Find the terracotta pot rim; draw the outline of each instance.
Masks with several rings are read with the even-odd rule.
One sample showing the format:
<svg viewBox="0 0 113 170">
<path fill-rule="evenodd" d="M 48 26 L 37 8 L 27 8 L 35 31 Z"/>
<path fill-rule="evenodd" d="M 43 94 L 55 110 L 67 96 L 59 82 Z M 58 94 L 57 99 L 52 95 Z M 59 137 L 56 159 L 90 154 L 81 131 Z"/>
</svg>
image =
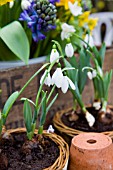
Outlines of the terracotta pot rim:
<svg viewBox="0 0 113 170">
<path fill-rule="evenodd" d="M 106 135 L 102 133 L 88 132 L 89 133 L 85 132 L 87 133 L 82 133 L 75 137 L 74 136 L 71 143 L 75 149 L 75 145 L 80 148 L 81 148 L 81 144 L 82 145 L 82 149 L 91 151 L 92 152 L 93 150 L 97 150 L 97 151 L 101 149 L 103 149 L 107 147 L 111 144 L 112 144 L 112 139 L 108 136 L 104 136 Z M 85 140 L 81 142 L 83 143 L 77 144 L 77 142 L 76 142 L 78 137 L 79 139 L 81 135 L 83 137 L 84 135 Z M 103 140 L 98 139 L 100 138 L 103 139 Z M 88 137 L 91 136 L 90 138 Z M 104 144 L 103 142 L 104 141 Z"/>
<path fill-rule="evenodd" d="M 59 170 L 59 168 L 62 170 L 64 168 L 68 161 L 69 157 L 69 149 L 68 145 L 64 140 L 63 138 L 58 135 L 54 133 L 47 133 L 45 129 L 43 132 L 44 135 L 50 138 L 57 144 L 60 151 L 60 155 L 59 156 L 56 160 L 53 165 L 47 168 L 43 169 L 44 170 Z M 26 128 L 18 128 L 16 129 L 10 129 L 6 131 L 9 133 L 22 133 L 26 132 Z M 36 131 L 33 133 L 37 134 L 38 130 L 34 130 Z"/>
</svg>

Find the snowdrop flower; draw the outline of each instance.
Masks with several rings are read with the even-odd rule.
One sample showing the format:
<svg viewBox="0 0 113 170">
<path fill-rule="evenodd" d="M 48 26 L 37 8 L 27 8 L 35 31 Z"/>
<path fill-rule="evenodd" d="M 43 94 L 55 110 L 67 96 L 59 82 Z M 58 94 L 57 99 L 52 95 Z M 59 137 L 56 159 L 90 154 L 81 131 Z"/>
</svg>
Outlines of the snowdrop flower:
<svg viewBox="0 0 113 170">
<path fill-rule="evenodd" d="M 70 84 L 70 86 L 74 91 L 76 89 L 74 84 L 67 76 L 63 76 L 63 74 L 61 68 L 57 68 L 52 77 L 52 83 L 56 85 L 58 87 L 56 88 L 61 88 L 61 89 L 63 93 L 66 93 L 69 87 Z"/>
<path fill-rule="evenodd" d="M 62 28 L 61 37 L 62 40 L 66 39 L 70 37 L 72 33 L 76 32 L 75 31 L 74 27 L 71 25 L 66 24 L 68 23 L 63 23 L 61 27 Z"/>
<path fill-rule="evenodd" d="M 95 101 L 93 104 L 93 107 L 96 109 L 94 110 L 99 110 L 101 107 L 101 103 L 99 101 Z"/>
<path fill-rule="evenodd" d="M 54 129 L 51 124 L 50 126 L 49 124 L 48 130 L 47 128 L 47 133 L 54 133 Z"/>
<path fill-rule="evenodd" d="M 59 58 L 59 56 L 60 56 L 58 51 L 56 49 L 52 49 L 50 56 L 50 63 L 51 63 L 57 59 L 58 58 Z M 57 61 L 58 63 L 59 61 L 59 59 Z"/>
<path fill-rule="evenodd" d="M 78 15 L 82 14 L 82 7 L 78 6 L 78 2 L 75 2 L 74 4 L 69 1 L 68 4 L 69 8 L 71 12 L 74 16 L 78 16 Z"/>
<path fill-rule="evenodd" d="M 87 75 L 90 80 L 91 80 L 96 77 L 97 73 L 96 74 L 96 70 L 91 71 L 93 72 L 89 71 L 88 70 Z"/>
<path fill-rule="evenodd" d="M 28 0 L 22 0 L 21 2 L 21 6 L 22 10 L 26 10 L 31 6 L 31 2 Z"/>
<path fill-rule="evenodd" d="M 47 76 L 45 79 L 44 84 L 48 85 L 48 86 L 52 85 L 52 80 L 49 72 Z M 47 69 L 42 76 L 40 80 L 40 84 L 42 84 L 42 82 L 47 72 Z"/>
<path fill-rule="evenodd" d="M 92 48 L 94 45 L 94 41 L 92 36 L 87 34 L 86 35 L 84 41 L 90 45 Z M 83 43 L 84 46 L 87 47 L 87 44 Z"/>
<path fill-rule="evenodd" d="M 67 57 L 72 57 L 74 54 L 74 49 L 71 43 L 67 43 L 69 44 L 66 44 L 65 51 Z"/>
<path fill-rule="evenodd" d="M 14 1 L 10 1 L 12 2 L 9 2 L 9 8 L 12 8 L 14 5 Z"/>
<path fill-rule="evenodd" d="M 74 91 L 76 89 L 74 83 L 66 76 L 64 76 L 62 82 L 62 84 L 61 89 L 63 93 L 66 93 L 69 87 L 69 84 L 70 86 Z"/>
<path fill-rule="evenodd" d="M 88 123 L 91 128 L 93 126 L 95 122 L 95 118 L 87 111 L 85 116 Z"/>
</svg>

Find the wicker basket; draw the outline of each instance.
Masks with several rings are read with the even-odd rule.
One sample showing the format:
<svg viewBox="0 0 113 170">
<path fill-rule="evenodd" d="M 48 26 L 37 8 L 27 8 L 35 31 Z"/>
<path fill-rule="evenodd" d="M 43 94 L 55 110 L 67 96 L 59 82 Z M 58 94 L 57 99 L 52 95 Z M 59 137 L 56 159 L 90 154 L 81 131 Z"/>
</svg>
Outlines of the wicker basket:
<svg viewBox="0 0 113 170">
<path fill-rule="evenodd" d="M 70 144 L 70 141 L 72 138 L 73 137 L 76 135 L 80 134 L 81 133 L 86 133 L 83 131 L 71 128 L 67 126 L 63 123 L 61 119 L 63 114 L 72 110 L 72 108 L 68 108 L 68 109 L 60 111 L 56 113 L 53 119 L 53 123 L 56 129 L 62 134 L 63 134 L 63 136 L 68 143 Z M 113 141 L 113 131 L 106 131 L 104 132 L 100 132 L 111 137 Z M 110 106 L 110 108 L 113 108 L 113 106 Z"/>
<path fill-rule="evenodd" d="M 60 155 L 59 156 L 52 166 L 49 167 L 43 170 L 67 170 L 67 166 L 69 157 L 69 149 L 68 145 L 61 137 L 57 135 L 52 133 L 48 133 L 45 131 L 44 130 L 43 134 L 48 137 L 55 142 L 58 146 L 60 151 Z M 19 128 L 15 129 L 11 129 L 7 131 L 10 133 L 22 133 L 26 132 L 26 129 L 24 128 Z M 37 130 L 35 130 L 35 134 L 37 134 Z"/>
</svg>

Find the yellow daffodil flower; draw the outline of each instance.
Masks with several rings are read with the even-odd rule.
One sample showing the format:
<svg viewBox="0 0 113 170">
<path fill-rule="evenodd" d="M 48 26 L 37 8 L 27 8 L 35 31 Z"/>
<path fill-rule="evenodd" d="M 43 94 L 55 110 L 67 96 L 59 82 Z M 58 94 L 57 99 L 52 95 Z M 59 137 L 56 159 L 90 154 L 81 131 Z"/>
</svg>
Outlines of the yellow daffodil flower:
<svg viewBox="0 0 113 170">
<path fill-rule="evenodd" d="M 76 1 L 74 0 L 60 0 L 60 2 L 55 4 L 58 6 L 64 6 L 64 7 L 67 11 L 69 9 L 68 4 L 69 1 L 73 3 Z"/>
<path fill-rule="evenodd" d="M 13 0 L 0 0 L 0 6 L 1 6 L 7 3 L 7 2 L 11 2 Z"/>
<path fill-rule="evenodd" d="M 86 23 L 87 23 L 89 19 L 88 19 L 90 12 L 91 11 L 87 11 L 85 12 L 81 15 L 79 17 L 79 25 L 82 26 Z"/>
<path fill-rule="evenodd" d="M 97 24 L 98 20 L 98 18 L 90 18 L 88 22 L 88 26 L 91 32 L 93 29 L 94 29 Z"/>
</svg>

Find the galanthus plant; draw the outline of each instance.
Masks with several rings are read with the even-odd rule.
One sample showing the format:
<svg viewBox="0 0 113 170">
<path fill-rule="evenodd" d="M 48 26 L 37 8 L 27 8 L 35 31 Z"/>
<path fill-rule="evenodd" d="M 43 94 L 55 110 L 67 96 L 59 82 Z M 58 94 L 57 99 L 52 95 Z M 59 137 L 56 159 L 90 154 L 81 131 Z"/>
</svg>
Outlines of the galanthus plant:
<svg viewBox="0 0 113 170">
<path fill-rule="evenodd" d="M 40 121 L 38 129 L 38 134 L 42 134 L 43 130 L 43 128 L 46 118 L 46 116 L 49 110 L 57 98 L 58 94 L 56 94 L 54 98 L 53 96 L 52 98 L 55 87 L 61 88 L 64 93 L 66 93 L 69 87 L 75 90 L 75 86 L 74 84 L 66 74 L 65 76 L 65 71 L 69 69 L 70 70 L 75 68 L 71 67 L 73 68 L 67 68 L 63 67 L 61 70 L 61 66 L 59 61 L 64 57 L 61 53 L 61 56 L 58 51 L 56 49 L 56 45 L 54 45 L 50 56 L 50 61 L 49 63 L 45 63 L 26 83 L 20 91 L 15 91 L 7 100 L 3 108 L 4 109 L 0 111 L 0 135 L 2 132 L 3 126 L 5 126 L 6 121 L 11 108 L 16 100 L 28 85 L 41 71 L 45 69 L 45 70 L 40 80 L 40 85 L 37 93 L 35 102 L 27 98 L 22 97 L 21 100 L 24 101 L 24 108 L 23 110 L 24 114 L 24 118 L 27 132 L 27 136 L 30 141 L 32 139 L 34 135 L 34 131 L 36 128 L 36 122 L 40 114 Z M 43 90 L 43 86 L 44 84 L 48 85 L 51 89 L 51 91 L 49 92 Z M 51 77 L 51 71 L 53 67 L 57 66 L 56 70 Z M 51 125 L 49 129 L 51 132 L 52 130 Z M 59 80 L 61 81 L 58 81 L 58 77 L 59 75 Z M 41 113 L 41 114 L 38 113 L 42 112 Z M 32 104 L 32 108 L 31 106 Z"/>
<path fill-rule="evenodd" d="M 107 118 L 106 113 L 111 114 L 111 111 L 108 105 L 108 94 L 111 81 L 112 77 L 112 70 L 108 71 L 105 73 L 104 74 L 103 67 L 104 61 L 106 48 L 104 42 L 100 50 L 98 50 L 94 45 L 91 49 L 91 46 L 89 51 L 88 49 L 88 52 L 91 57 L 93 61 L 93 65 L 94 66 L 90 67 L 83 68 L 87 70 L 87 74 L 90 80 L 91 79 L 93 81 L 94 93 L 94 98 L 93 107 L 97 110 L 99 111 L 99 120 L 104 123 L 109 123 L 113 120 L 107 120 L 110 118 Z"/>
</svg>

